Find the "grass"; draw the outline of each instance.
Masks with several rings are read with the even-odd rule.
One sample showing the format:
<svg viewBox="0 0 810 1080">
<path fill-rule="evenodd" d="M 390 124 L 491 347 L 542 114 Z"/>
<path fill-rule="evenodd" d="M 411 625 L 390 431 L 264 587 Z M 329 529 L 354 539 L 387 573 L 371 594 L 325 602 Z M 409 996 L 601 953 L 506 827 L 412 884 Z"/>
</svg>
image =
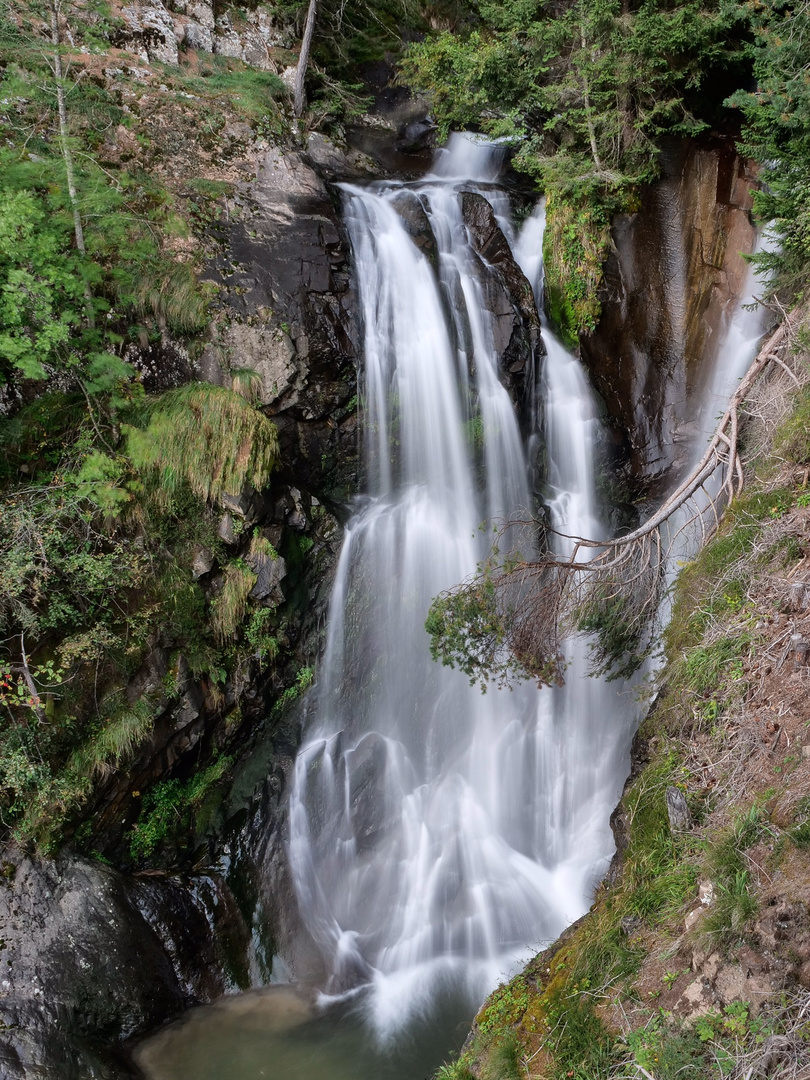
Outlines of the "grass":
<svg viewBox="0 0 810 1080">
<path fill-rule="evenodd" d="M 750 871 L 744 856 L 745 850 L 758 840 L 766 829 L 760 809 L 755 806 L 736 818 L 730 828 L 713 841 L 706 863 L 709 875 L 715 886 L 714 901 L 700 928 L 700 935 L 715 945 L 727 946 L 740 937 L 758 909 L 758 903 L 751 889 Z"/>
<path fill-rule="evenodd" d="M 664 634 L 667 654 L 675 658 L 684 650 L 699 643 L 710 620 L 739 609 L 743 603 L 751 576 L 768 554 L 756 551 L 756 541 L 761 535 L 764 524 L 783 514 L 793 501 L 793 489 L 784 487 L 769 491 L 755 491 L 740 498 L 727 510 L 719 532 L 680 573 L 670 623 Z"/>
<path fill-rule="evenodd" d="M 132 297 L 135 311 L 140 314 L 150 314 L 162 325 L 179 334 L 195 334 L 205 330 L 211 318 L 209 305 L 215 290 L 211 284 L 199 281 L 196 276 L 192 265 L 186 262 L 165 262 L 159 266 L 147 268 L 133 284 Z"/>
<path fill-rule="evenodd" d="M 508 1030 L 494 1045 L 490 1052 L 487 1064 L 482 1074 L 482 1080 L 522 1080 L 523 1074 L 521 1064 L 521 1048 L 520 1043 L 515 1033 Z"/>
<path fill-rule="evenodd" d="M 198 54 L 198 69 L 166 67 L 163 75 L 170 88 L 192 95 L 200 126 L 218 134 L 228 117 L 251 124 L 258 135 L 280 136 L 286 131 L 282 102 L 289 92 L 282 80 L 273 73 L 250 68 L 239 60 L 222 56 Z"/>
<path fill-rule="evenodd" d="M 684 673 L 686 686 L 698 694 L 703 695 L 716 690 L 725 682 L 727 677 L 738 678 L 741 674 L 741 658 L 747 654 L 751 645 L 751 637 L 748 633 L 723 638 L 709 645 L 692 647 L 686 654 L 684 660 Z"/>
<path fill-rule="evenodd" d="M 240 61 L 215 55 L 201 57 L 197 75 L 184 75 L 183 81 L 192 91 L 209 96 L 221 96 L 238 107 L 239 113 L 248 121 L 261 119 L 271 112 L 277 111 L 276 103 L 288 94 L 288 88 L 276 74 L 248 67 Z"/>
<path fill-rule="evenodd" d="M 144 697 L 132 706 L 113 712 L 109 719 L 101 724 L 101 728 L 74 752 L 68 766 L 80 774 L 89 777 L 103 775 L 113 767 L 126 763 L 153 728 L 153 711 L 151 703 Z"/>
<path fill-rule="evenodd" d="M 222 644 L 227 644 L 233 639 L 245 616 L 249 594 L 256 583 L 256 575 L 240 560 L 235 560 L 226 567 L 221 592 L 216 597 L 212 606 L 211 625 L 216 639 Z"/>
<path fill-rule="evenodd" d="M 805 386 L 795 396 L 791 415 L 782 422 L 775 433 L 774 448 L 780 455 L 798 464 L 810 463 L 810 387 Z"/>
<path fill-rule="evenodd" d="M 208 502 L 215 502 L 223 494 L 239 494 L 247 483 L 259 491 L 266 485 L 278 454 L 277 429 L 265 416 L 233 391 L 203 383 L 192 383 L 169 391 L 145 408 L 139 418 L 143 426 L 130 425 L 126 429 L 126 450 L 136 468 L 157 478 L 161 487 L 171 494 L 185 481 L 194 493 Z"/>
<path fill-rule="evenodd" d="M 796 809 L 794 819 L 796 823 L 789 831 L 790 838 L 796 846 L 806 850 L 810 848 L 810 798 L 806 798 L 801 800 Z"/>
<path fill-rule="evenodd" d="M 470 1072 L 461 1060 L 442 1065 L 435 1074 L 434 1080 L 475 1080 L 474 1074 Z"/>
</svg>

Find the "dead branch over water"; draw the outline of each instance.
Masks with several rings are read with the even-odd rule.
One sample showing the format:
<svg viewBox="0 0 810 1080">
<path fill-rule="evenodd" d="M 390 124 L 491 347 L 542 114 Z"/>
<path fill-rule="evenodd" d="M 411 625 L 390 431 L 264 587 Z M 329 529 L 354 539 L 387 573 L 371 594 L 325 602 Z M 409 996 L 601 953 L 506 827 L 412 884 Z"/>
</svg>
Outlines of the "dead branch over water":
<svg viewBox="0 0 810 1080">
<path fill-rule="evenodd" d="M 488 606 L 488 625 L 493 631 L 486 641 L 469 636 L 467 649 L 475 654 L 477 664 L 463 669 L 488 668 L 503 679 L 516 669 L 546 683 L 562 676 L 561 641 L 580 629 L 595 632 L 595 664 L 628 676 L 640 663 L 645 635 L 649 635 L 677 558 L 688 558 L 695 554 L 717 527 L 725 508 L 742 493 L 745 477 L 739 442 L 742 407 L 765 371 L 772 366 L 787 372 L 793 384 L 799 381 L 789 365 L 789 347 L 805 311 L 795 309 L 767 339 L 732 396 L 702 456 L 663 503 L 642 525 L 625 535 L 608 540 L 564 536 L 572 554 L 562 557 L 550 552 L 529 560 L 501 557 L 497 550 L 475 577 L 437 598 L 446 613 L 443 633 L 453 635 L 466 616 L 453 613 L 469 610 L 479 597 Z M 452 664 L 458 661 L 458 653 L 434 639 L 437 654 Z M 510 522 L 501 531 L 502 536 L 520 528 L 537 529 L 537 521 Z"/>
</svg>

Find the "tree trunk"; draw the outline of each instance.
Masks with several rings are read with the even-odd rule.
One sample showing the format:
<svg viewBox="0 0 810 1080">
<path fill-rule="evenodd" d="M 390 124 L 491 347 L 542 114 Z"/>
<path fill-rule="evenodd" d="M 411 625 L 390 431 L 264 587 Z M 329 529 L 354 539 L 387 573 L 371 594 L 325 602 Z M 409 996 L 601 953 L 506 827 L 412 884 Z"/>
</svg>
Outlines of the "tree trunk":
<svg viewBox="0 0 810 1080">
<path fill-rule="evenodd" d="M 78 206 L 73 160 L 68 141 L 68 131 L 61 55 L 59 51 L 59 3 L 52 5 L 50 16 L 52 45 L 54 45 L 54 70 L 58 111 L 61 149 L 65 165 L 69 198 L 73 214 L 75 236 L 77 248 L 82 255 L 86 255 L 86 249 L 81 218 Z"/>
<path fill-rule="evenodd" d="M 65 167 L 69 201 L 72 209 L 76 247 L 82 256 L 86 256 L 86 247 L 76 189 L 74 163 L 70 146 L 65 97 L 63 66 L 59 49 L 60 42 L 59 25 L 60 3 L 55 0 L 50 11 L 51 38 L 54 49 L 54 77 L 55 81 L 59 123 L 60 144 Z M 90 289 L 86 281 L 84 282 L 85 310 L 88 325 L 92 328 L 96 325 Z"/>
<path fill-rule="evenodd" d="M 318 0 L 310 0 L 297 69 L 294 91 L 293 109 L 295 117 L 300 117 L 303 113 L 305 101 L 304 83 L 315 23 Z"/>
<path fill-rule="evenodd" d="M 585 109 L 587 129 L 593 158 L 598 172 L 602 173 L 604 171 L 602 162 L 599 154 L 594 124 L 587 77 L 583 74 L 581 77 L 581 85 Z M 580 24 L 580 36 L 582 51 L 586 52 L 587 48 L 584 27 Z"/>
</svg>

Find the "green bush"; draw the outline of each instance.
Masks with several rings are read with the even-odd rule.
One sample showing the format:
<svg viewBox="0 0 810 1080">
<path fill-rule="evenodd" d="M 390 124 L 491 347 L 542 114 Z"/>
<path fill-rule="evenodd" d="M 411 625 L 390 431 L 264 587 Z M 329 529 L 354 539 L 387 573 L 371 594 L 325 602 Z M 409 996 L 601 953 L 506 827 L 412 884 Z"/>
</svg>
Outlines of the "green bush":
<svg viewBox="0 0 810 1080">
<path fill-rule="evenodd" d="M 205 801 L 233 763 L 230 757 L 222 757 L 184 783 L 175 779 L 159 782 L 144 796 L 140 814 L 131 832 L 129 847 L 131 857 L 138 862 L 148 858 L 172 835 L 189 826 L 189 819 L 199 812 Z"/>
</svg>

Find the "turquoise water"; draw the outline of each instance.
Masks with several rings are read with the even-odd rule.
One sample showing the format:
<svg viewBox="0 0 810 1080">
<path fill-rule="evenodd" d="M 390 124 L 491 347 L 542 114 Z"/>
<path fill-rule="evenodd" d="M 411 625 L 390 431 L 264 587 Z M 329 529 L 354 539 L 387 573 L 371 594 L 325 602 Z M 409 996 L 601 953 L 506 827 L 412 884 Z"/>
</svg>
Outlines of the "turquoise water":
<svg viewBox="0 0 810 1080">
<path fill-rule="evenodd" d="M 448 1003 L 427 1022 L 415 1026 L 386 1050 L 373 1040 L 357 1009 L 333 1008 L 325 1012 L 315 1012 L 305 998 L 289 987 L 273 987 L 221 999 L 217 1004 L 195 1008 L 145 1042 L 135 1052 L 135 1061 L 150 1080 L 325 1080 L 428 1080 L 441 1063 L 459 1051 L 469 1028 L 461 1006 Z"/>
</svg>

